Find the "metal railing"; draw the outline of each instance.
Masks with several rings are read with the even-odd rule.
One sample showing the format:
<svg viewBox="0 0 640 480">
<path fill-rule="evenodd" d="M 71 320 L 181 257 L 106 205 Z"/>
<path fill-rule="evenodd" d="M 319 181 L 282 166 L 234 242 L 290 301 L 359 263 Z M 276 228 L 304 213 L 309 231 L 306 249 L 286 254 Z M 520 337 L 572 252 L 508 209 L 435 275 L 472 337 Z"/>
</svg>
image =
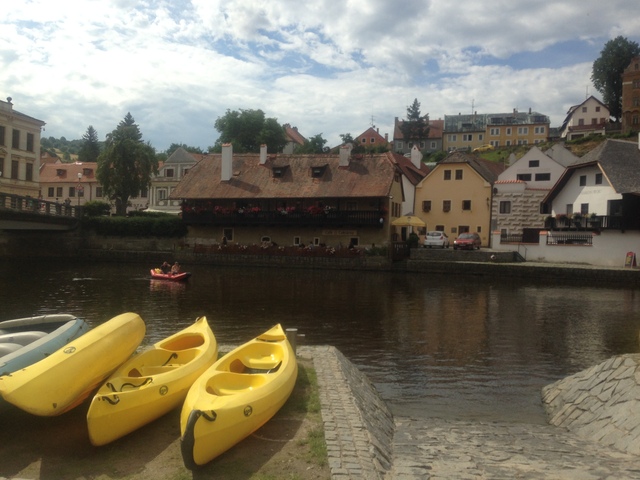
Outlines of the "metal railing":
<svg viewBox="0 0 640 480">
<path fill-rule="evenodd" d="M 6 209 L 29 214 L 78 218 L 82 217 L 82 207 L 75 205 L 48 201 L 27 196 L 23 196 L 12 194 L 0 193 L 0 209 Z"/>
<path fill-rule="evenodd" d="M 592 245 L 593 235 L 589 232 L 553 232 L 547 235 L 546 245 Z"/>
</svg>

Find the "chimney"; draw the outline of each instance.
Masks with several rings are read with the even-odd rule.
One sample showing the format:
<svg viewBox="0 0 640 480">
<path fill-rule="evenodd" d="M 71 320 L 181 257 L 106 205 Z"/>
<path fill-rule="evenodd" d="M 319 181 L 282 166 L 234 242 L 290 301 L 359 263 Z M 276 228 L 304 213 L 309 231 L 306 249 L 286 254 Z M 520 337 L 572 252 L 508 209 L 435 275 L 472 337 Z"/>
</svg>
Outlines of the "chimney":
<svg viewBox="0 0 640 480">
<path fill-rule="evenodd" d="M 411 153 L 411 160 L 414 166 L 419 169 L 421 165 L 422 155 L 422 154 L 416 145 L 415 144 L 412 148 Z"/>
<path fill-rule="evenodd" d="M 267 156 L 267 145 L 265 144 L 261 144 L 260 149 L 260 165 L 264 165 L 266 164 Z"/>
<path fill-rule="evenodd" d="M 232 176 L 232 164 L 233 148 L 231 143 L 226 143 L 222 145 L 221 175 L 221 181 L 229 181 Z"/>
<path fill-rule="evenodd" d="M 386 142 L 388 142 L 388 133 L 385 133 L 384 137 Z"/>
<path fill-rule="evenodd" d="M 349 146 L 345 145 L 340 148 L 340 153 L 339 166 L 342 167 L 348 167 L 349 165 L 349 160 L 351 149 Z"/>
</svg>

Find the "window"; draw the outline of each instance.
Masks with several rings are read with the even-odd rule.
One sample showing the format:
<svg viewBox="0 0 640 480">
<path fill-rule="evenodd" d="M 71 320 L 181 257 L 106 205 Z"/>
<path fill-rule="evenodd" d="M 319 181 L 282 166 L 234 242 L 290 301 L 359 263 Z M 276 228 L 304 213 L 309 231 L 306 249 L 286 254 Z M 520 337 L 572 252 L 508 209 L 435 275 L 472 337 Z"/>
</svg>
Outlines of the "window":
<svg viewBox="0 0 640 480">
<path fill-rule="evenodd" d="M 371 138 L 370 141 L 370 143 L 373 143 L 371 144 L 375 143 L 375 139 L 373 138 Z"/>
<path fill-rule="evenodd" d="M 443 203 L 443 212 L 450 212 L 451 208 L 451 201 L 449 200 L 444 200 Z"/>
<path fill-rule="evenodd" d="M 587 107 L 585 106 L 583 106 L 581 110 L 582 110 L 582 113 L 586 113 L 587 111 Z"/>
<path fill-rule="evenodd" d="M 426 200 L 422 202 L 422 211 L 425 212 L 430 212 L 431 210 L 431 202 L 430 200 Z"/>
<path fill-rule="evenodd" d="M 596 112 L 600 112 L 601 111 L 601 107 L 600 106 L 596 106 L 595 109 Z"/>
<path fill-rule="evenodd" d="M 54 187 L 48 187 L 47 192 L 47 196 L 50 198 L 54 197 Z"/>
<path fill-rule="evenodd" d="M 451 170 L 444 170 L 444 180 L 451 180 Z"/>
<path fill-rule="evenodd" d="M 573 204 L 567 204 L 566 207 L 566 212 L 567 216 L 571 216 L 573 213 Z"/>
<path fill-rule="evenodd" d="M 527 174 L 517 174 L 517 180 L 524 181 L 531 181 L 532 176 L 533 175 L 529 173 Z"/>
<path fill-rule="evenodd" d="M 223 238 L 224 236 L 227 240 L 228 241 L 233 241 L 233 229 L 231 228 L 224 228 L 223 231 Z M 299 245 L 299 240 L 298 243 Z"/>
<path fill-rule="evenodd" d="M 5 139 L 5 128 L 4 126 L 0 126 L 0 145 L 5 146 L 6 146 Z"/>
<path fill-rule="evenodd" d="M 359 245 L 359 241 L 358 237 L 351 237 L 350 240 L 350 245 L 357 246 Z"/>
<path fill-rule="evenodd" d="M 471 209 L 471 200 L 463 200 L 462 203 L 462 210 L 465 211 L 470 211 Z"/>
<path fill-rule="evenodd" d="M 461 169 L 456 169 L 455 174 L 455 179 L 458 180 L 462 180 L 463 178 L 463 170 Z"/>
<path fill-rule="evenodd" d="M 582 186 L 586 186 L 586 175 L 580 175 L 579 180 L 579 185 Z"/>
<path fill-rule="evenodd" d="M 596 173 L 595 176 L 595 184 L 597 185 L 601 185 L 603 182 L 603 174 L 601 173 Z"/>
<path fill-rule="evenodd" d="M 469 142 L 473 141 L 473 134 L 463 134 L 463 141 L 465 142 Z"/>
<path fill-rule="evenodd" d="M 56 197 L 62 197 L 63 195 L 63 187 L 57 187 L 56 190 Z"/>
<path fill-rule="evenodd" d="M 172 168 L 169 168 L 165 169 L 165 177 L 169 178 L 173 178 L 174 176 L 174 169 Z"/>
<path fill-rule="evenodd" d="M 69 187 L 69 197 L 74 198 L 76 195 L 76 188 L 72 186 L 73 187 Z"/>
<path fill-rule="evenodd" d="M 518 134 L 520 135 L 524 135 L 528 134 L 528 127 L 518 127 Z"/>
<path fill-rule="evenodd" d="M 545 132 L 545 127 L 539 126 L 541 127 L 535 127 L 534 130 L 534 134 L 544 134 Z"/>
<path fill-rule="evenodd" d="M 77 189 L 77 196 L 83 198 L 84 196 L 84 187 L 80 185 L 79 185 Z"/>
<path fill-rule="evenodd" d="M 536 174 L 535 175 L 535 181 L 550 181 L 550 173 L 538 173 Z"/>
<path fill-rule="evenodd" d="M 396 151 L 402 151 L 403 149 L 403 142 L 399 141 L 397 142 L 396 143 Z"/>
<path fill-rule="evenodd" d="M 491 128 L 490 131 L 490 135 L 493 136 L 498 136 L 499 134 L 499 129 L 497 128 Z"/>
<path fill-rule="evenodd" d="M 16 129 L 13 129 L 12 140 L 12 148 L 15 149 L 19 149 L 20 137 L 20 131 Z"/>
<path fill-rule="evenodd" d="M 585 125 L 584 124 L 584 119 L 579 119 L 578 121 L 578 125 L 581 126 Z"/>
<path fill-rule="evenodd" d="M 30 152 L 34 152 L 34 135 L 31 133 L 27 133 L 27 141 L 26 150 Z"/>
<path fill-rule="evenodd" d="M 96 197 L 98 198 L 102 198 L 103 196 L 103 191 L 102 187 L 98 186 L 97 188 L 96 186 Z"/>
<path fill-rule="evenodd" d="M 326 165 L 321 166 L 311 167 L 311 174 L 312 178 L 318 178 L 322 177 L 325 171 L 326 167 Z"/>
<path fill-rule="evenodd" d="M 530 168 L 534 168 L 539 167 L 539 160 L 530 160 L 529 162 L 529 166 Z"/>
<path fill-rule="evenodd" d="M 272 170 L 273 178 L 281 178 L 283 177 L 285 168 L 281 167 L 273 167 Z"/>
<path fill-rule="evenodd" d="M 511 201 L 500 201 L 499 206 L 499 213 L 504 214 L 510 214 L 511 212 Z"/>
<path fill-rule="evenodd" d="M 436 225 L 435 229 L 436 231 L 440 231 L 444 232 L 445 230 L 444 225 Z"/>
<path fill-rule="evenodd" d="M 478 136 L 478 140 L 481 141 L 483 141 L 484 137 L 483 134 L 479 134 Z"/>
<path fill-rule="evenodd" d="M 163 188 L 161 188 L 157 190 L 158 198 L 158 200 L 166 200 L 167 196 L 167 190 Z"/>
<path fill-rule="evenodd" d="M 512 128 L 510 127 L 509 126 L 506 130 L 506 135 L 512 135 Z"/>
<path fill-rule="evenodd" d="M 18 179 L 19 163 L 17 160 L 12 160 L 11 165 L 11 178 L 14 179 Z"/>
<path fill-rule="evenodd" d="M 26 178 L 24 178 L 28 181 L 33 181 L 33 164 L 31 163 L 27 163 L 26 166 Z"/>
<path fill-rule="evenodd" d="M 587 215 L 589 212 L 589 204 L 587 203 L 582 203 L 580 209 L 580 213 L 583 215 Z"/>
</svg>

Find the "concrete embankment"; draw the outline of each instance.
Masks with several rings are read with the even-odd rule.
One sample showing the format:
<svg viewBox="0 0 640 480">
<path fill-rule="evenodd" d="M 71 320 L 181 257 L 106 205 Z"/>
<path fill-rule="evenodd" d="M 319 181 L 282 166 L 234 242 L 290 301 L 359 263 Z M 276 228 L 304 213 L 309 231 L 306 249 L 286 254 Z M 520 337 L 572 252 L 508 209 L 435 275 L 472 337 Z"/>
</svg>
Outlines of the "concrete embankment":
<svg viewBox="0 0 640 480">
<path fill-rule="evenodd" d="M 628 354 L 614 357 L 600 364 L 556 382 L 544 388 L 542 399 L 552 425 L 566 428 L 584 437 L 635 455 L 640 454 L 640 354 Z"/>
<path fill-rule="evenodd" d="M 640 355 L 631 355 L 619 357 L 546 387 L 543 393 L 553 420 L 563 427 L 524 423 L 429 417 L 427 411 L 424 418 L 394 417 L 367 378 L 334 347 L 318 346 L 299 348 L 299 354 L 313 359 L 318 379 L 324 428 L 332 479 L 422 480 L 537 478 L 570 479 L 621 479 L 640 478 L 640 470 L 637 466 L 637 438 L 639 389 L 635 378 Z M 581 428 L 590 429 L 593 433 L 587 437 L 576 433 Z"/>
</svg>

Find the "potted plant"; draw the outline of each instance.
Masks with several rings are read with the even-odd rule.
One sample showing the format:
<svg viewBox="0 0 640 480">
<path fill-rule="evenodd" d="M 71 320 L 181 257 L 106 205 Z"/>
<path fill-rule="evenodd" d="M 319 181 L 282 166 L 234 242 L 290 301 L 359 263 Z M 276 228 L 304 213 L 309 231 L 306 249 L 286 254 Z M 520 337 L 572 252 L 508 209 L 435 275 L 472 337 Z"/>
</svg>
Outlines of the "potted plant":
<svg viewBox="0 0 640 480">
<path fill-rule="evenodd" d="M 579 212 L 574 212 L 572 216 L 572 221 L 575 227 L 580 227 L 582 223 L 583 215 Z"/>
<path fill-rule="evenodd" d="M 551 228 L 549 229 L 555 228 L 556 218 L 551 215 L 549 215 L 545 218 L 545 222 L 544 223 L 546 228 Z"/>
</svg>

